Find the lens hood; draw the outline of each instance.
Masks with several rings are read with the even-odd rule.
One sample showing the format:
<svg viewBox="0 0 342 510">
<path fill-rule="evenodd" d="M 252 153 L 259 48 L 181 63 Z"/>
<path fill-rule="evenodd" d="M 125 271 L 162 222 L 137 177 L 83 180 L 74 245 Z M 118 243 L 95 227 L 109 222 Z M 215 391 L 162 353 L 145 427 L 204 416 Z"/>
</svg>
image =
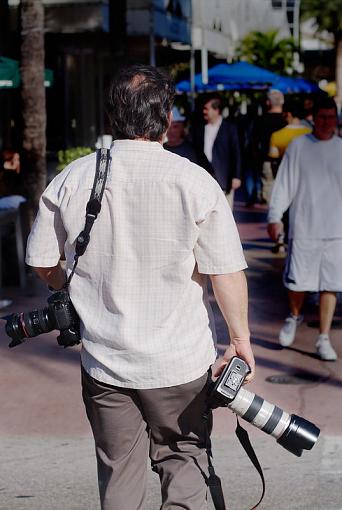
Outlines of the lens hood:
<svg viewBox="0 0 342 510">
<path fill-rule="evenodd" d="M 299 457 L 302 455 L 304 449 L 308 450 L 312 449 L 318 438 L 321 430 L 311 422 L 303 418 L 296 415 L 291 415 L 291 419 L 289 425 L 282 435 L 277 441 L 278 443 L 290 452 Z"/>
</svg>

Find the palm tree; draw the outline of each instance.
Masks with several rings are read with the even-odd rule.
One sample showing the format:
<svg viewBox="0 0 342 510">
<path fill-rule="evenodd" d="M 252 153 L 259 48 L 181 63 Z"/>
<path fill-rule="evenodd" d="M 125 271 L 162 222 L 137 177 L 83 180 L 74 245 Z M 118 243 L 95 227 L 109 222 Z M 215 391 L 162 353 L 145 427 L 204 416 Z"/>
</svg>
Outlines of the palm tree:
<svg viewBox="0 0 342 510">
<path fill-rule="evenodd" d="M 302 19 L 314 18 L 316 20 L 318 31 L 326 30 L 334 35 L 336 54 L 336 73 L 337 95 L 337 100 L 341 105 L 342 101 L 342 0 L 302 0 L 301 7 Z"/>
<path fill-rule="evenodd" d="M 44 80 L 44 12 L 42 0 L 21 0 L 20 7 L 21 33 L 21 73 L 22 85 L 21 89 L 23 130 L 23 166 L 24 183 L 29 200 L 30 220 L 32 220 L 38 206 L 39 199 L 46 186 L 46 112 Z"/>
<path fill-rule="evenodd" d="M 283 74 L 290 74 L 293 69 L 293 58 L 296 47 L 294 39 L 290 37 L 279 39 L 278 31 L 274 30 L 265 32 L 253 31 L 246 35 L 241 41 L 236 51 L 237 56 L 253 64 L 266 68 L 271 71 Z"/>
</svg>

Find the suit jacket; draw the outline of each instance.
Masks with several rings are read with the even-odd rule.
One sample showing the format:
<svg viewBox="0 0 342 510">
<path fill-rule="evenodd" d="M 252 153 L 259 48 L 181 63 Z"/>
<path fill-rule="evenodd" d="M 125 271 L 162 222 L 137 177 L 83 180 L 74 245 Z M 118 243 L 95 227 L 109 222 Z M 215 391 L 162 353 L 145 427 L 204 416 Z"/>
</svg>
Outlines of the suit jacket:
<svg viewBox="0 0 342 510">
<path fill-rule="evenodd" d="M 198 164 L 207 170 L 217 181 L 223 190 L 227 192 L 231 191 L 232 178 L 241 178 L 241 157 L 240 146 L 237 129 L 233 123 L 223 120 L 220 127 L 213 145 L 212 156 L 212 162 L 210 163 L 204 153 L 204 134 L 205 124 L 201 125 L 194 129 L 193 141 L 197 152 L 198 160 Z"/>
</svg>

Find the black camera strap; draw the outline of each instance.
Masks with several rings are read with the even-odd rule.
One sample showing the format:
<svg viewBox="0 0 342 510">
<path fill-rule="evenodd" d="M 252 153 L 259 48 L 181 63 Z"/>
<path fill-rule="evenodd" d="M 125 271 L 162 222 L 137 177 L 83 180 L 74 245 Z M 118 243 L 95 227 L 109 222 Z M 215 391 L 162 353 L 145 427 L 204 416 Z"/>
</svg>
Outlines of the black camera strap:
<svg viewBox="0 0 342 510">
<path fill-rule="evenodd" d="M 207 406 L 203 416 L 204 425 L 205 429 L 205 446 L 208 459 L 208 471 L 209 475 L 206 479 L 207 484 L 214 504 L 215 510 L 226 510 L 226 508 L 224 496 L 220 477 L 218 477 L 215 471 L 214 467 L 212 463 L 212 453 L 210 437 L 210 431 L 212 427 L 212 411 L 209 404 Z"/>
<path fill-rule="evenodd" d="M 209 488 L 215 509 L 216 510 L 226 510 L 226 508 L 221 481 L 215 472 L 212 462 L 212 453 L 210 439 L 210 432 L 209 419 L 212 420 L 212 413 L 209 405 L 203 415 L 206 433 L 206 448 L 208 459 L 208 468 L 209 476 L 206 481 Z M 262 482 L 262 493 L 260 498 L 256 505 L 255 505 L 249 510 L 254 510 L 259 506 L 263 499 L 265 494 L 265 481 L 262 469 L 252 445 L 250 441 L 248 433 L 240 424 L 238 417 L 237 415 L 237 425 L 235 431 L 235 433 L 240 443 L 259 474 Z"/>
<path fill-rule="evenodd" d="M 96 168 L 93 186 L 89 200 L 86 207 L 86 216 L 84 229 L 82 231 L 78 236 L 76 241 L 74 261 L 73 267 L 65 286 L 68 287 L 73 276 L 78 262 L 79 257 L 83 255 L 87 247 L 90 240 L 90 232 L 97 217 L 101 209 L 101 204 L 111 160 L 110 149 L 101 148 L 96 150 Z"/>
<path fill-rule="evenodd" d="M 239 421 L 238 416 L 236 416 L 237 420 L 237 425 L 235 431 L 235 433 L 240 443 L 259 474 L 262 482 L 262 493 L 260 498 L 256 505 L 255 504 L 250 510 L 255 510 L 260 504 L 264 497 L 265 493 L 265 481 L 263 471 L 249 438 L 248 432 L 241 426 Z"/>
</svg>

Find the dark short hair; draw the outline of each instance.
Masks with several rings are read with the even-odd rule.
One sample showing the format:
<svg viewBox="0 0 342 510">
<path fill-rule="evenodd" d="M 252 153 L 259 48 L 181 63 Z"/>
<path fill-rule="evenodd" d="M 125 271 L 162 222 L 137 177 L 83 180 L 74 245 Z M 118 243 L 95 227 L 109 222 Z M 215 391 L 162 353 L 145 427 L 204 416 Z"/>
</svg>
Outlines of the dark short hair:
<svg viewBox="0 0 342 510">
<path fill-rule="evenodd" d="M 337 107 L 336 103 L 333 98 L 326 96 L 321 96 L 316 100 L 314 101 L 313 110 L 313 117 L 317 116 L 319 110 L 324 109 L 334 109 L 337 116 Z"/>
<path fill-rule="evenodd" d="M 113 78 L 110 89 L 108 111 L 111 122 L 112 131 L 114 139 L 130 139 L 143 138 L 152 141 L 158 141 L 167 130 L 169 122 L 168 115 L 171 110 L 175 93 L 174 81 L 169 76 L 152 66 L 135 64 L 120 69 Z"/>
<path fill-rule="evenodd" d="M 290 113 L 294 118 L 304 119 L 304 109 L 302 105 L 299 101 L 292 100 L 290 101 L 286 101 L 283 108 L 284 112 Z"/>
<path fill-rule="evenodd" d="M 211 103 L 211 107 L 215 110 L 219 110 L 220 114 L 221 113 L 223 108 L 222 101 L 221 97 L 217 94 L 213 94 L 206 96 L 204 101 L 204 105 L 208 103 L 209 102 Z"/>
</svg>

